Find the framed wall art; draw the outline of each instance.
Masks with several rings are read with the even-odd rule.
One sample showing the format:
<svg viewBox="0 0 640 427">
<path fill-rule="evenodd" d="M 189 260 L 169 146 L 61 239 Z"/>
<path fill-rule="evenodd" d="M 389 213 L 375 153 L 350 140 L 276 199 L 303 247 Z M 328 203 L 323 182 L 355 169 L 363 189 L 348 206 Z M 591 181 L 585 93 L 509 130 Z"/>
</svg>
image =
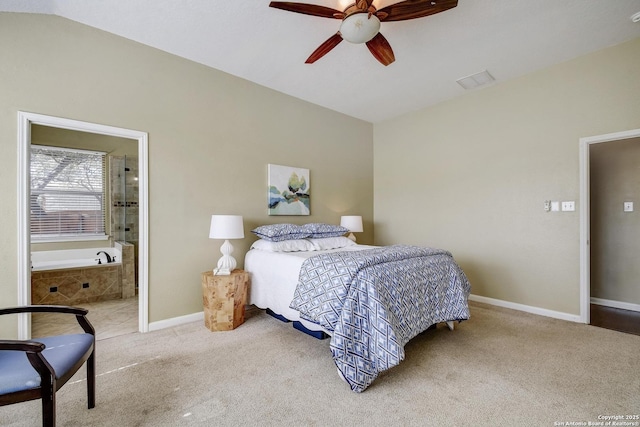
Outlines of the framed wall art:
<svg viewBox="0 0 640 427">
<path fill-rule="evenodd" d="M 268 215 L 310 215 L 310 190 L 309 169 L 269 164 L 268 169 Z"/>
</svg>

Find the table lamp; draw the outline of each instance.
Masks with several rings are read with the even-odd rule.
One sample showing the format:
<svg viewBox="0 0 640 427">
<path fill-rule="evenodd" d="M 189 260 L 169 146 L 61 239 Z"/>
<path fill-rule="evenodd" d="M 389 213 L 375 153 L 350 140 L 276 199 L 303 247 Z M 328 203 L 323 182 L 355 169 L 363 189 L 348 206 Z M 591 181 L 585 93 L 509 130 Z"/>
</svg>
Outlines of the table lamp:
<svg viewBox="0 0 640 427">
<path fill-rule="evenodd" d="M 363 225 L 361 216 L 342 216 L 340 225 L 348 229 L 351 233 L 347 237 L 355 242 L 356 238 L 352 232 L 363 232 Z"/>
<path fill-rule="evenodd" d="M 229 275 L 235 269 L 237 264 L 235 259 L 230 255 L 233 251 L 233 247 L 228 239 L 240 239 L 244 238 L 243 218 L 239 215 L 212 215 L 210 229 L 209 238 L 214 239 L 226 239 L 222 245 L 220 250 L 223 256 L 218 260 L 217 267 L 213 269 L 213 275 Z"/>
</svg>

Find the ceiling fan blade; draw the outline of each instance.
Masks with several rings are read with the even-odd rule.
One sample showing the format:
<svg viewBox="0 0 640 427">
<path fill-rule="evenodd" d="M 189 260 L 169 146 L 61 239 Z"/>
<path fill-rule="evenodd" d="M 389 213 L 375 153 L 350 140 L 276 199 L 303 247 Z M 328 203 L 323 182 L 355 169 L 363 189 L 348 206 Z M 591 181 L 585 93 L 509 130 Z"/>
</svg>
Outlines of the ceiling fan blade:
<svg viewBox="0 0 640 427">
<path fill-rule="evenodd" d="M 340 15 L 343 15 L 342 11 L 337 10 L 330 8 L 311 4 L 291 2 L 283 2 L 273 1 L 268 5 L 271 7 L 288 11 L 315 16 L 330 18 L 341 19 Z M 333 15 L 338 14 L 338 17 Z"/>
<path fill-rule="evenodd" d="M 377 60 L 384 65 L 387 66 L 395 61 L 395 57 L 392 49 L 390 45 L 384 36 L 379 32 L 375 37 L 366 43 L 366 44 L 370 51 Z"/>
<path fill-rule="evenodd" d="M 309 64 L 313 63 L 324 56 L 336 46 L 343 40 L 339 32 L 332 36 L 319 46 L 309 57 L 305 62 L 305 63 Z"/>
<path fill-rule="evenodd" d="M 379 10 L 379 12 L 387 13 L 387 16 L 383 18 L 381 16 L 380 20 L 386 22 L 407 20 L 419 18 L 439 13 L 447 10 L 456 7 L 458 2 L 457 0 L 406 0 L 404 1 L 390 5 Z"/>
</svg>

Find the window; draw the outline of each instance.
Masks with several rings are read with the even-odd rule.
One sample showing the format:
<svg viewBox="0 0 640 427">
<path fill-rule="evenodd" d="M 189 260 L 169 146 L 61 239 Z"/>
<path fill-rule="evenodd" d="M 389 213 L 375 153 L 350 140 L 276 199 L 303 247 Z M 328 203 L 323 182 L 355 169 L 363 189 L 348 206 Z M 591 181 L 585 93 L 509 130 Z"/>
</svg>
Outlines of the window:
<svg viewBox="0 0 640 427">
<path fill-rule="evenodd" d="M 32 145 L 30 165 L 30 224 L 32 241 L 84 240 L 105 237 L 105 153 L 90 151 Z"/>
</svg>

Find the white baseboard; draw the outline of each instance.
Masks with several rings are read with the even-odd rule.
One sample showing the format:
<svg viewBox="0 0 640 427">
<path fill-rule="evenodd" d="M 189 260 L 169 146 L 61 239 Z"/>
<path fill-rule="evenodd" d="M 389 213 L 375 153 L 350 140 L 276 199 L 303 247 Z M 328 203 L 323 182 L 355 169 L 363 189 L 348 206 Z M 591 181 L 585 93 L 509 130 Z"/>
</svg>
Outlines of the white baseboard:
<svg viewBox="0 0 640 427">
<path fill-rule="evenodd" d="M 184 324 L 199 321 L 204 322 L 204 312 L 198 312 L 192 314 L 176 317 L 159 321 L 149 323 L 149 330 L 150 332 L 167 328 Z"/>
<path fill-rule="evenodd" d="M 584 323 L 581 319 L 579 315 L 577 315 L 561 312 L 515 303 L 481 296 L 470 294 L 469 300 L 487 304 L 516 310 L 538 315 L 569 321 L 580 323 Z"/>
<path fill-rule="evenodd" d="M 496 306 L 512 309 L 529 313 L 573 322 L 582 323 L 580 316 L 531 306 L 481 296 L 470 294 L 469 300 Z M 204 311 L 191 314 L 149 323 L 149 332 L 198 321 L 204 322 Z M 592 303 L 599 304 L 595 300 L 616 303 L 615 301 L 601 300 L 592 298 Z M 615 306 L 618 308 L 623 308 L 633 310 L 633 308 L 624 308 L 634 304 L 622 303 L 617 304 L 625 304 L 625 307 Z M 636 305 L 635 311 L 640 311 L 640 306 Z"/>
<path fill-rule="evenodd" d="M 622 309 L 640 312 L 640 304 L 637 304 L 612 300 L 603 299 L 599 298 L 591 297 L 591 303 L 593 304 Z"/>
</svg>

